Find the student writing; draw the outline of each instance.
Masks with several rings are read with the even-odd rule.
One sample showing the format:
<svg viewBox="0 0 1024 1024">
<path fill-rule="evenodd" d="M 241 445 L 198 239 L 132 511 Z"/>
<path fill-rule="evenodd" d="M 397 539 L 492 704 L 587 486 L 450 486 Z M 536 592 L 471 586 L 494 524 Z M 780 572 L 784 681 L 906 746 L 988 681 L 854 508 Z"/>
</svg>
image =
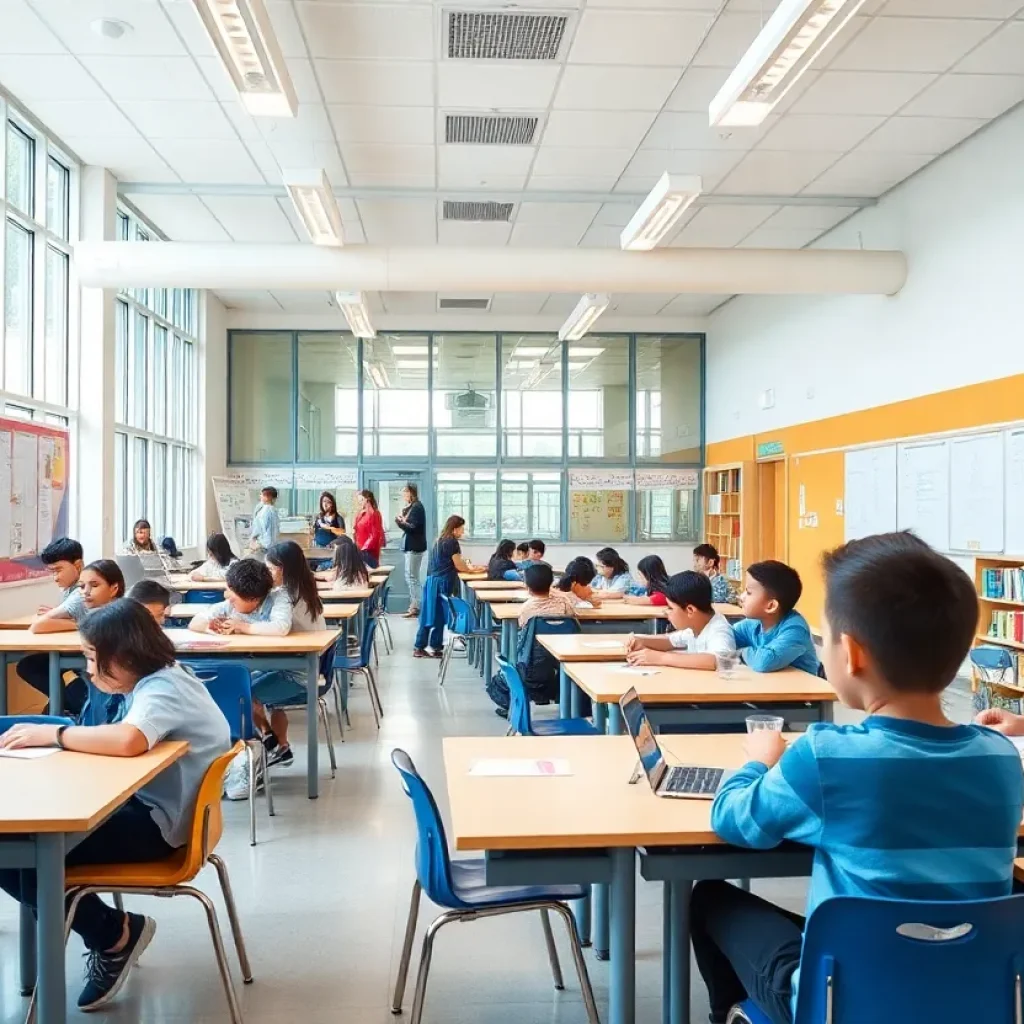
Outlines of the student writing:
<svg viewBox="0 0 1024 1024">
<path fill-rule="evenodd" d="M 166 620 L 167 611 L 171 603 L 171 593 L 165 586 L 153 579 L 144 579 L 135 583 L 129 590 L 126 596 L 146 608 L 153 617 L 157 624 L 163 626 Z"/>
<path fill-rule="evenodd" d="M 721 838 L 735 846 L 768 849 L 788 839 L 815 850 L 806 913 L 831 897 L 849 895 L 911 900 L 973 900 L 1010 894 L 1024 792 L 1019 754 L 1005 738 L 979 725 L 957 725 L 944 715 L 941 696 L 965 658 L 977 627 L 978 605 L 971 581 L 960 569 L 911 534 L 877 535 L 848 543 L 823 557 L 826 591 L 822 636 L 827 677 L 844 704 L 868 715 L 859 725 L 814 724 L 788 747 L 779 732 L 759 731 L 747 736 L 748 763 L 726 782 L 712 805 L 712 825 Z M 709 990 L 712 1022 L 724 1022 L 731 1006 L 749 995 L 774 1024 L 791 1024 L 798 986 L 803 918 L 722 881 L 701 881 L 694 887 L 691 904 L 692 938 L 697 964 Z"/>
<path fill-rule="evenodd" d="M 331 566 L 328 570 L 315 574 L 316 578 L 333 583 L 333 590 L 342 590 L 358 587 L 367 587 L 369 583 L 369 574 L 362 556 L 351 539 L 347 537 L 341 537 L 336 544 Z"/>
<path fill-rule="evenodd" d="M 235 559 L 226 536 L 218 531 L 209 535 L 206 544 L 206 559 L 201 566 L 196 569 L 189 575 L 193 581 L 219 581 L 225 578 L 227 570 Z"/>
<path fill-rule="evenodd" d="M 570 596 L 575 607 L 585 606 L 592 607 L 600 604 L 602 595 L 593 588 L 592 584 L 596 574 L 594 563 L 583 555 L 571 560 L 559 580 L 557 586 L 560 591 Z"/>
<path fill-rule="evenodd" d="M 635 585 L 629 570 L 629 566 L 614 548 L 607 547 L 598 551 L 595 557 L 596 574 L 592 584 L 595 591 L 599 592 L 603 600 L 621 600 Z"/>
<path fill-rule="evenodd" d="M 623 599 L 627 604 L 646 606 L 664 607 L 667 603 L 665 591 L 669 578 L 662 559 L 656 555 L 647 555 L 637 563 L 637 578 L 634 592 L 625 595 Z"/>
</svg>

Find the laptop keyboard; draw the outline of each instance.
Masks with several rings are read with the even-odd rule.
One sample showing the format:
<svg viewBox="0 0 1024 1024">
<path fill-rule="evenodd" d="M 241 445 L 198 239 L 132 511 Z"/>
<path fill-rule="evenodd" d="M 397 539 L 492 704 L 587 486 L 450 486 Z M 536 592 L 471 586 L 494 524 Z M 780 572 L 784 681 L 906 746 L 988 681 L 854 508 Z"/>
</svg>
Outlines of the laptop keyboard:
<svg viewBox="0 0 1024 1024">
<path fill-rule="evenodd" d="M 670 771 L 664 787 L 666 792 L 699 795 L 713 795 L 722 781 L 723 768 L 693 767 L 673 767 Z"/>
</svg>

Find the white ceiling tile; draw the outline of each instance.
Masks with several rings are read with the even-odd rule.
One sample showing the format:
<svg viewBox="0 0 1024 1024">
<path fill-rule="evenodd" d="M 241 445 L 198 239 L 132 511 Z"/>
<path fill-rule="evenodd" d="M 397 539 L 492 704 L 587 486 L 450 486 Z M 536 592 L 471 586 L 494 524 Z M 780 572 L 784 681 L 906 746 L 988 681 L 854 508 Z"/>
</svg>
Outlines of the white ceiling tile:
<svg viewBox="0 0 1024 1024">
<path fill-rule="evenodd" d="M 110 96 L 116 101 L 174 100 L 179 102 L 211 100 L 215 98 L 210 87 L 190 57 L 152 57 L 138 56 L 95 55 L 81 57 L 82 63 Z"/>
<path fill-rule="evenodd" d="M 794 114 L 785 114 L 761 142 L 758 148 L 767 150 L 828 151 L 844 152 L 856 146 L 862 139 L 883 122 L 884 118 L 880 116 L 842 114 L 826 115 Z"/>
<path fill-rule="evenodd" d="M 438 154 L 439 182 L 442 186 L 479 187 L 517 187 L 508 183 L 519 182 L 519 188 L 524 184 L 535 152 L 532 146 L 486 146 L 447 144 L 439 147 Z M 507 183 L 498 186 L 499 181 Z"/>
<path fill-rule="evenodd" d="M 295 14 L 295 5 L 288 0 L 268 0 L 267 7 L 278 44 L 285 58 L 302 57 L 309 56 L 303 34 L 303 29 Z"/>
<path fill-rule="evenodd" d="M 861 144 L 860 151 L 878 151 L 904 153 L 916 153 L 937 155 L 944 152 L 985 125 L 987 120 L 971 118 L 945 118 L 897 116 L 889 120 Z"/>
<path fill-rule="evenodd" d="M 543 145 L 538 151 L 533 166 L 533 173 L 541 175 L 580 176 L 619 176 L 633 155 L 633 149 L 610 149 L 583 147 L 562 147 Z"/>
<path fill-rule="evenodd" d="M 953 73 L 942 76 L 901 112 L 908 115 L 994 118 L 1024 99 L 1024 75 L 971 75 Z"/>
<path fill-rule="evenodd" d="M 437 227 L 438 244 L 456 246 L 504 246 L 508 242 L 512 228 L 511 223 L 489 223 L 485 222 L 475 223 L 439 220 Z"/>
<path fill-rule="evenodd" d="M 556 64 L 537 66 L 482 64 L 476 62 L 442 61 L 438 64 L 438 104 L 449 111 L 490 109 L 525 111 L 546 109 L 550 104 L 558 78 L 560 66 Z"/>
<path fill-rule="evenodd" d="M 731 68 L 735 66 L 756 38 L 761 29 L 763 23 L 759 13 L 737 13 L 725 12 L 716 22 L 694 57 L 693 62 L 694 66 L 721 68 Z"/>
<path fill-rule="evenodd" d="M 732 296 L 726 295 L 681 294 L 661 310 L 661 316 L 701 316 L 710 314 L 713 310 Z"/>
<path fill-rule="evenodd" d="M 622 294 L 617 293 L 612 295 L 607 315 L 634 316 L 651 316 L 656 315 L 675 297 L 675 293 L 666 294 L 660 293 L 644 293 Z"/>
<path fill-rule="evenodd" d="M 496 293 L 491 301 L 491 313 L 504 314 L 536 315 L 540 313 L 548 296 L 543 293 Z"/>
<path fill-rule="evenodd" d="M 593 224 L 580 241 L 580 246 L 587 248 L 606 248 L 619 249 L 622 228 L 608 225 Z"/>
<path fill-rule="evenodd" d="M 217 57 L 198 57 L 194 59 L 199 73 L 207 86 L 207 93 L 205 97 L 193 97 L 200 98 L 214 98 L 223 103 L 239 106 L 238 94 L 222 61 Z M 164 60 L 175 60 L 175 58 L 164 58 Z M 130 89 L 130 80 L 127 85 Z"/>
<path fill-rule="evenodd" d="M 345 162 L 350 174 L 359 172 L 382 173 L 434 174 L 434 150 L 432 146 L 381 145 L 373 144 L 352 143 L 343 145 L 342 151 Z"/>
<path fill-rule="evenodd" d="M 961 19 L 908 18 L 873 18 L 829 64 L 829 68 L 844 70 L 940 72 L 947 70 L 993 30 L 990 21 Z"/>
<path fill-rule="evenodd" d="M 574 308 L 579 301 L 579 294 L 553 293 L 547 296 L 541 311 L 545 314 L 552 315 L 567 316 Z"/>
<path fill-rule="evenodd" d="M 648 67 L 612 67 L 570 64 L 566 66 L 554 101 L 554 109 L 583 110 L 660 110 L 679 79 L 678 70 L 674 68 Z"/>
<path fill-rule="evenodd" d="M 794 205 L 782 207 L 765 223 L 765 227 L 794 229 L 813 228 L 823 231 L 828 229 L 858 211 L 856 207 Z"/>
<path fill-rule="evenodd" d="M 896 16 L 901 15 L 958 18 L 988 18 L 1001 20 L 1012 17 L 1015 13 L 1024 9 L 1021 0 L 973 0 L 966 4 L 961 0 L 888 0 L 881 12 L 883 16 Z"/>
<path fill-rule="evenodd" d="M 821 230 L 812 228 L 773 227 L 769 225 L 764 225 L 754 230 L 736 246 L 742 248 L 765 248 L 798 249 L 806 245 L 821 234 Z"/>
<path fill-rule="evenodd" d="M 798 192 L 842 156 L 842 152 L 780 152 L 757 150 L 746 155 L 733 171 L 717 187 L 717 191 L 736 195 L 757 194 L 791 195 Z"/>
<path fill-rule="evenodd" d="M 425 189 L 435 187 L 435 175 L 433 170 L 422 170 L 418 172 L 402 170 L 394 171 L 351 171 L 349 176 L 351 186 L 358 187 Z"/>
<path fill-rule="evenodd" d="M 306 234 L 297 235 L 277 199 L 268 197 L 210 196 L 203 196 L 204 203 L 235 241 L 260 243 L 308 241 Z"/>
<path fill-rule="evenodd" d="M 45 100 L 32 103 L 32 113 L 60 137 L 90 135 L 106 138 L 119 137 L 137 138 L 140 134 L 111 101 L 104 100 Z"/>
<path fill-rule="evenodd" d="M 663 173 L 701 176 L 703 191 L 708 192 L 716 188 L 723 178 L 743 157 L 744 153 L 740 150 L 655 150 L 641 149 L 627 167 L 624 176 L 638 183 L 636 190 L 645 194 L 651 189 Z"/>
<path fill-rule="evenodd" d="M 267 180 L 275 184 L 279 184 L 281 179 L 282 162 L 262 139 L 245 139 L 244 144 L 246 149 L 259 169 Z"/>
<path fill-rule="evenodd" d="M 188 139 L 163 139 L 154 141 L 154 146 L 184 181 L 192 183 L 212 183 L 257 184 L 264 182 L 263 176 L 241 142 L 236 140 Z"/>
<path fill-rule="evenodd" d="M 644 148 L 670 150 L 716 150 L 720 149 L 745 150 L 753 148 L 779 120 L 778 115 L 770 114 L 760 126 L 741 128 L 709 127 L 707 113 L 685 113 L 663 112 L 658 116 L 644 142 Z"/>
<path fill-rule="evenodd" d="M 0 51 L 0 82 L 7 91 L 27 106 L 38 100 L 65 100 L 71 98 L 103 101 L 105 97 L 102 89 L 76 59 L 69 55 L 4 54 Z M 7 15 L 0 14 L 0 20 Z"/>
<path fill-rule="evenodd" d="M 176 182 L 181 179 L 159 155 L 147 141 L 140 136 L 115 138 L 103 138 L 93 134 L 86 136 L 64 135 L 63 140 L 84 163 L 108 167 L 119 181 Z"/>
<path fill-rule="evenodd" d="M 540 175 L 532 173 L 526 187 L 530 191 L 552 191 L 607 192 L 614 188 L 618 178 L 617 174 L 594 177 L 589 175 Z"/>
<path fill-rule="evenodd" d="M 426 314 L 436 312 L 436 293 L 387 291 L 381 294 L 382 299 L 386 312 L 392 314 Z"/>
<path fill-rule="evenodd" d="M 153 139 L 174 138 L 209 139 L 237 139 L 236 132 L 217 101 L 177 101 L 159 100 L 131 101 L 123 100 L 119 102 L 120 108 L 145 137 Z"/>
<path fill-rule="evenodd" d="M 167 238 L 173 241 L 206 242 L 219 242 L 232 241 L 229 236 L 198 197 L 186 195 L 169 196 L 144 194 L 131 196 L 133 204 L 154 223 Z"/>
<path fill-rule="evenodd" d="M 764 205 L 714 205 L 700 208 L 671 244 L 675 247 L 730 247 L 734 246 L 775 212 L 779 207 Z"/>
<path fill-rule="evenodd" d="M 163 7 L 151 0 L 60 0 L 32 0 L 32 5 L 71 52 L 79 55 L 92 54 L 172 56 L 186 54 L 186 49 L 173 26 L 173 22 Z M 94 32 L 91 27 L 92 22 L 100 18 L 107 18 L 122 21 L 132 26 L 132 30 L 119 39 L 109 39 Z M 198 21 L 195 11 L 188 4 L 185 11 Z M 6 9 L 4 17 L 6 27 Z"/>
<path fill-rule="evenodd" d="M 326 102 L 353 105 L 384 106 L 433 106 L 433 66 L 428 63 L 399 62 L 372 60 L 361 61 L 318 59 L 314 61 L 314 68 L 323 91 Z"/>
<path fill-rule="evenodd" d="M 376 6 L 349 4 L 302 3 L 297 8 L 313 57 L 414 60 L 428 60 L 432 59 L 435 36 L 432 9 L 427 6 Z"/>
<path fill-rule="evenodd" d="M 306 103 L 300 106 L 296 118 L 254 118 L 256 124 L 264 138 L 276 150 L 281 146 L 295 146 L 311 141 L 335 142 L 335 134 L 325 107 L 321 104 Z"/>
<path fill-rule="evenodd" d="M 0 53 L 22 55 L 64 54 L 67 50 L 42 19 L 36 15 L 31 5 L 23 0 L 5 0 L 3 10 L 3 30 L 0 34 Z"/>
<path fill-rule="evenodd" d="M 529 223 L 517 223 L 513 228 L 509 244 L 514 247 L 560 248 L 576 246 L 585 231 L 577 225 L 555 222 L 533 222 Z"/>
<path fill-rule="evenodd" d="M 606 11 L 587 9 L 581 18 L 569 57 L 569 63 L 683 67 L 689 63 L 711 20 L 709 14 L 671 11 L 659 12 L 626 10 Z"/>
<path fill-rule="evenodd" d="M 322 291 L 284 291 L 278 290 L 271 293 L 284 311 L 293 313 L 326 314 L 334 313 L 339 319 L 339 329 L 343 329 L 344 321 L 330 293 Z"/>
<path fill-rule="evenodd" d="M 931 155 L 869 152 L 858 150 L 845 156 L 806 188 L 803 195 L 843 195 L 876 197 L 887 191 L 932 160 Z"/>
<path fill-rule="evenodd" d="M 532 225 L 555 224 L 577 229 L 578 234 L 582 234 L 590 224 L 601 208 L 601 203 L 547 203 L 525 201 L 519 204 L 516 216 L 516 225 L 528 224 Z"/>
<path fill-rule="evenodd" d="M 658 9 L 701 12 L 715 12 L 721 5 L 721 0 L 643 0 L 636 5 L 652 10 Z M 588 7 L 597 8 L 607 7 L 624 8 L 630 6 L 630 0 L 588 0 Z M 766 0 L 767 4 L 773 0 Z M 562 3 L 563 7 L 568 5 Z"/>
<path fill-rule="evenodd" d="M 790 108 L 794 114 L 840 114 L 891 115 L 938 78 L 933 74 L 886 72 L 854 72 L 827 70 L 819 75 L 814 83 Z"/>
<path fill-rule="evenodd" d="M 670 111 L 687 112 L 702 112 L 706 116 L 708 108 L 712 100 L 727 79 L 730 72 L 727 68 L 691 67 L 686 70 L 679 83 L 667 101 L 666 109 Z"/>
<path fill-rule="evenodd" d="M 626 148 L 635 149 L 643 140 L 655 117 L 654 112 L 598 111 L 577 111 L 558 110 L 550 112 L 543 136 L 543 144 L 551 146 L 594 146 L 599 145 L 610 148 Z"/>
<path fill-rule="evenodd" d="M 626 202 L 617 202 L 613 203 L 604 203 L 594 217 L 594 226 L 607 226 L 621 229 L 628 224 L 636 210 L 635 204 Z"/>
<path fill-rule="evenodd" d="M 433 111 L 426 107 L 391 107 L 331 105 L 328 109 L 338 140 L 342 143 L 368 143 L 433 145 L 435 138 L 435 120 Z"/>
<path fill-rule="evenodd" d="M 957 71 L 992 74 L 1024 74 L 1024 21 L 1008 22 L 969 54 L 957 66 Z"/>
<path fill-rule="evenodd" d="M 282 311 L 282 307 L 273 294 L 266 291 L 251 291 L 225 290 L 214 292 L 228 309 L 256 312 L 264 312 L 277 313 Z"/>
<path fill-rule="evenodd" d="M 368 242 L 375 245 L 388 244 L 434 244 L 436 240 L 436 204 L 430 200 L 375 200 L 359 200 L 357 204 Z"/>
</svg>

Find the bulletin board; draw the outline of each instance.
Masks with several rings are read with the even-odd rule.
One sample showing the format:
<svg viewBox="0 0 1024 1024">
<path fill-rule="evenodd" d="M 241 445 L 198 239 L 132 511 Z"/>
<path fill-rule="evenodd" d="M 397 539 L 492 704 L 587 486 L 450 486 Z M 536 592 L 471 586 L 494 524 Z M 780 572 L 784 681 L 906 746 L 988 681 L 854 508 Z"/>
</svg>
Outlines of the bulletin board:
<svg viewBox="0 0 1024 1024">
<path fill-rule="evenodd" d="M 570 538 L 575 541 L 605 542 L 628 540 L 628 492 L 621 490 L 606 491 L 570 491 Z"/>
<path fill-rule="evenodd" d="M 46 577 L 50 571 L 40 561 L 39 554 L 53 539 L 67 535 L 69 510 L 69 435 L 66 429 L 0 417 L 0 583 L 5 584 Z"/>
</svg>

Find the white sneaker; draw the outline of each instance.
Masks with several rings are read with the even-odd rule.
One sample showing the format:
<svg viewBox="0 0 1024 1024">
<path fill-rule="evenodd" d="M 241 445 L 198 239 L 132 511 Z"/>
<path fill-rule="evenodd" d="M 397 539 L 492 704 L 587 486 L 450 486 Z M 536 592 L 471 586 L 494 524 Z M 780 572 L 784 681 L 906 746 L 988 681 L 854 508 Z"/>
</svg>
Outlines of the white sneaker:
<svg viewBox="0 0 1024 1024">
<path fill-rule="evenodd" d="M 234 801 L 242 801 L 248 799 L 249 791 L 249 779 L 248 756 L 246 752 L 242 750 L 232 762 L 225 777 L 224 794 L 226 799 Z M 256 788 L 258 792 L 263 786 L 263 781 L 261 765 L 257 759 L 256 766 Z"/>
</svg>

